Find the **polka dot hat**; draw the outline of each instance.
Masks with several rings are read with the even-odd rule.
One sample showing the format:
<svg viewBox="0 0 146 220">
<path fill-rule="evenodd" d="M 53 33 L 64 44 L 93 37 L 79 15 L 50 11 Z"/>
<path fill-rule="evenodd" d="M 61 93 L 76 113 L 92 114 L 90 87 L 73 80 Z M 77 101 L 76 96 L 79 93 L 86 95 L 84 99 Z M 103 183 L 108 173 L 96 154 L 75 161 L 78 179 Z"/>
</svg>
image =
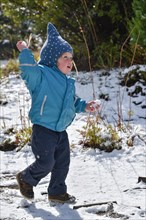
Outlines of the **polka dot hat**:
<svg viewBox="0 0 146 220">
<path fill-rule="evenodd" d="M 40 59 L 38 63 L 44 65 L 50 66 L 51 67 L 56 66 L 58 58 L 64 53 L 67 52 L 73 53 L 73 49 L 69 43 L 62 38 L 53 24 L 49 22 L 48 24 L 47 33 L 47 38 L 41 50 L 40 55 Z"/>
</svg>

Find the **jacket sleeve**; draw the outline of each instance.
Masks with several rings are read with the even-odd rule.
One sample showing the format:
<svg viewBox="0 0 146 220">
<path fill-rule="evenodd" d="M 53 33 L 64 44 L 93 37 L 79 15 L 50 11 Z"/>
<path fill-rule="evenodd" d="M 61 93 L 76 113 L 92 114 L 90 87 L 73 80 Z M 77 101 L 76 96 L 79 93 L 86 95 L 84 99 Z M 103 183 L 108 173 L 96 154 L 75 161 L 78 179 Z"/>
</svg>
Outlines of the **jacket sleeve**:
<svg viewBox="0 0 146 220">
<path fill-rule="evenodd" d="M 75 96 L 75 105 L 76 113 L 84 112 L 87 104 L 86 101 L 83 100 L 77 96 Z"/>
<path fill-rule="evenodd" d="M 25 81 L 26 85 L 31 93 L 34 91 L 38 84 L 39 85 L 41 81 L 41 78 L 42 74 L 40 68 L 34 58 L 34 57 L 29 49 L 23 49 L 20 54 L 19 57 L 20 66 L 21 72 L 21 76 L 24 81 Z"/>
</svg>

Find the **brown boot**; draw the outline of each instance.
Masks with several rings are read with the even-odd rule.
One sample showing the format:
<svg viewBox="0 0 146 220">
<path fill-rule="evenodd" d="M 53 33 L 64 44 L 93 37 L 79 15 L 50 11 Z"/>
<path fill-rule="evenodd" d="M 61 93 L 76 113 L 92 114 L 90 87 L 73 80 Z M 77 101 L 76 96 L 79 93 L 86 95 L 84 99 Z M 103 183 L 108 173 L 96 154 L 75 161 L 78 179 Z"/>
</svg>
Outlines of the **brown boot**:
<svg viewBox="0 0 146 220">
<path fill-rule="evenodd" d="M 52 197 L 50 194 L 48 198 L 50 202 L 65 203 L 71 203 L 69 204 L 75 203 L 76 198 L 75 197 L 70 195 L 67 193 L 60 195 L 53 195 Z"/>
<path fill-rule="evenodd" d="M 23 181 L 22 177 L 21 172 L 17 174 L 16 177 L 19 187 L 21 193 L 23 197 L 27 198 L 25 199 L 30 199 L 30 200 L 34 199 L 34 197 L 33 186 L 32 186 L 29 184 Z"/>
</svg>

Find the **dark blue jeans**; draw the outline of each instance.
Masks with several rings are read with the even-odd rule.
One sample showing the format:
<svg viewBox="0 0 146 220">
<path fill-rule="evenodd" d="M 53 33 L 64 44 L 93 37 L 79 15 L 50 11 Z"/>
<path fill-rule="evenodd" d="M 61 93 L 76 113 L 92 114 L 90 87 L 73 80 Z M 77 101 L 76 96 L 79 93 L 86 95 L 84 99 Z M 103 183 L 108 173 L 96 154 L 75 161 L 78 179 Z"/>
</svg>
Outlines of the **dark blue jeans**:
<svg viewBox="0 0 146 220">
<path fill-rule="evenodd" d="M 56 132 L 39 125 L 33 125 L 32 140 L 32 150 L 35 156 L 35 162 L 33 163 L 28 167 L 24 170 L 22 172 L 22 176 L 23 180 L 33 186 L 36 186 L 39 182 L 44 177 L 51 172 L 51 177 L 50 182 L 48 188 L 48 194 L 51 195 L 56 195 L 63 194 L 67 192 L 67 187 L 65 183 L 65 180 L 67 176 L 69 170 L 70 158 L 70 152 L 68 136 L 66 131 L 60 132 Z"/>
</svg>

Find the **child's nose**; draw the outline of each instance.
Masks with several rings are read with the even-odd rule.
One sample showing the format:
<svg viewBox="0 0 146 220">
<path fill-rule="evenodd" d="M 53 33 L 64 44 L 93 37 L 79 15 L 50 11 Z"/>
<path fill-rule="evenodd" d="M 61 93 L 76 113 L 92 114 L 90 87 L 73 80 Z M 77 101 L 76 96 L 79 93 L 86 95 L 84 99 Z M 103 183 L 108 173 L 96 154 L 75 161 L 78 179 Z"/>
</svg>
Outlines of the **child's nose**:
<svg viewBox="0 0 146 220">
<path fill-rule="evenodd" d="M 73 62 L 73 58 L 68 58 L 68 60 L 71 64 Z"/>
</svg>

